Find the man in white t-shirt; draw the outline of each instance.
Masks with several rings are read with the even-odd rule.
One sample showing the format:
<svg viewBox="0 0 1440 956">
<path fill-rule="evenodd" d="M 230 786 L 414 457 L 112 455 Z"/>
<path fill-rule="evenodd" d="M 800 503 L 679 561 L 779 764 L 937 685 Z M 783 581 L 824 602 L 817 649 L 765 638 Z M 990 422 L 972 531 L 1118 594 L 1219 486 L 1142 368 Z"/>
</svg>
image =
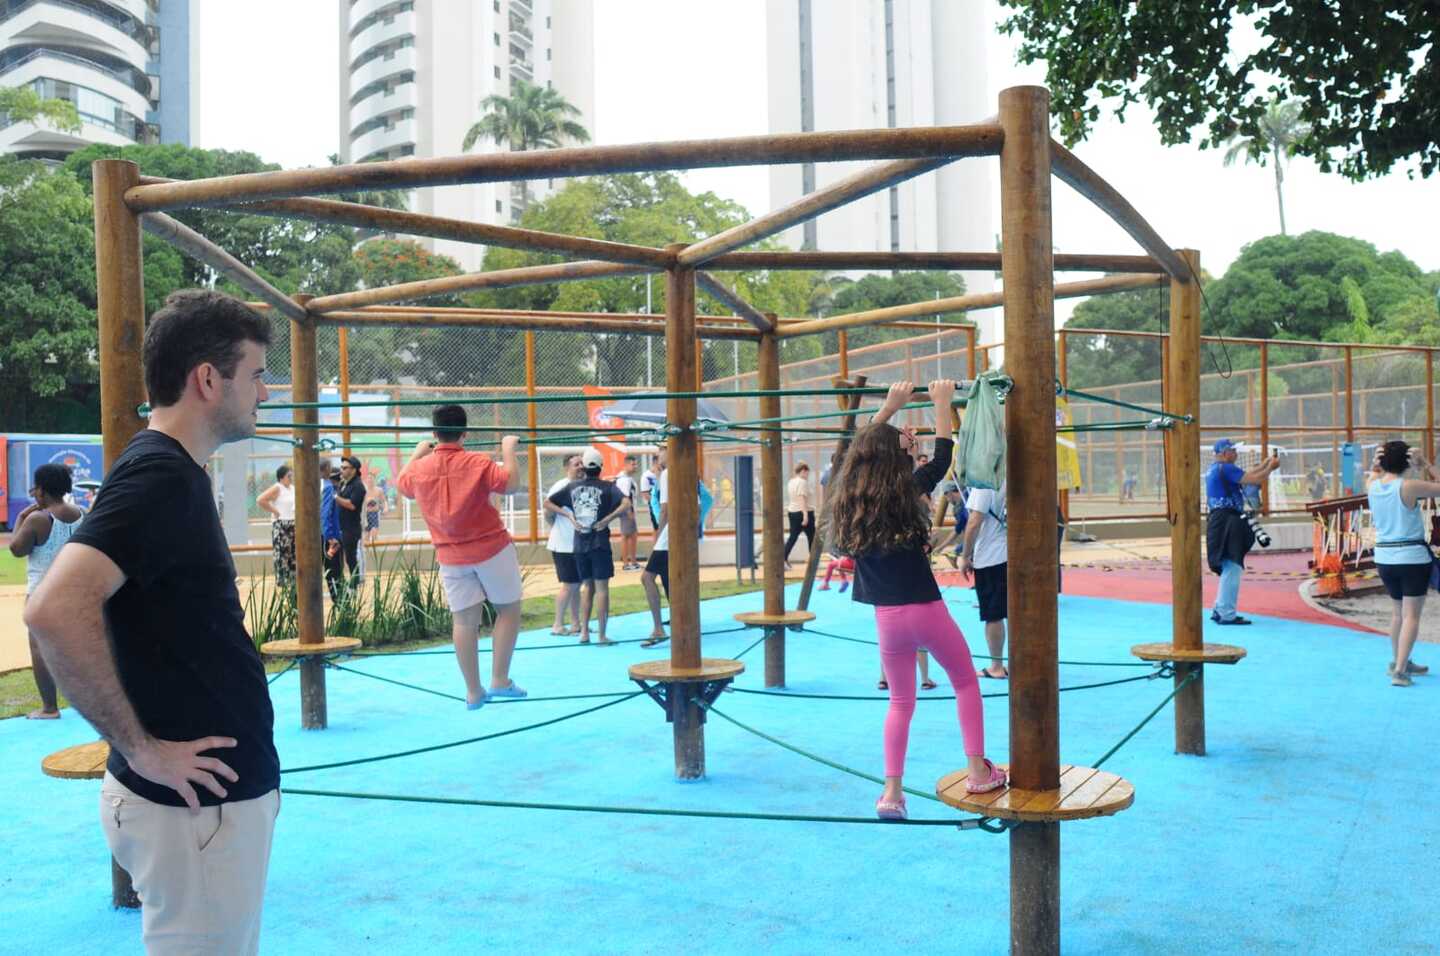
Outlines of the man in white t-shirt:
<svg viewBox="0 0 1440 956">
<path fill-rule="evenodd" d="M 574 524 L 568 516 L 557 509 L 546 507 L 546 516 L 552 523 L 547 546 L 551 554 L 560 588 L 555 597 L 555 615 L 551 633 L 557 635 L 578 633 L 580 624 L 579 589 L 580 580 L 574 557 Z M 548 489 L 545 498 L 547 505 L 549 498 L 583 475 L 581 455 L 576 454 L 566 457 L 565 474 Z M 573 625 L 566 625 L 567 610 Z"/>
<path fill-rule="evenodd" d="M 640 646 L 650 647 L 660 643 L 668 638 L 662 623 L 660 608 L 660 595 L 656 585 L 657 576 L 663 586 L 667 599 L 669 593 L 668 542 L 668 469 L 661 472 L 653 484 L 652 493 L 658 500 L 659 516 L 651 552 L 641 576 L 641 582 L 646 594 L 653 621 L 652 635 Z"/>
<path fill-rule="evenodd" d="M 1008 596 L 1007 579 L 1008 545 L 1006 522 L 1006 489 L 1003 482 L 999 490 L 971 488 L 966 504 L 969 514 L 963 538 L 962 553 L 958 561 L 959 570 L 968 578 L 973 576 L 990 659 L 989 664 L 978 672 L 980 677 L 1007 680 L 1008 672 L 1003 660 L 1005 643 Z"/>
<path fill-rule="evenodd" d="M 614 479 L 615 486 L 630 503 L 632 507 L 619 517 L 619 523 L 621 538 L 621 551 L 622 571 L 640 570 L 637 556 L 638 540 L 638 526 L 635 514 L 636 498 L 638 486 L 636 475 L 638 468 L 638 458 L 633 455 L 626 455 L 622 470 Z"/>
<path fill-rule="evenodd" d="M 652 531 L 659 529 L 659 497 L 656 488 L 656 483 L 665 466 L 665 451 L 662 447 L 654 456 L 648 468 L 641 474 L 638 491 L 640 508 L 649 516 Z"/>
</svg>

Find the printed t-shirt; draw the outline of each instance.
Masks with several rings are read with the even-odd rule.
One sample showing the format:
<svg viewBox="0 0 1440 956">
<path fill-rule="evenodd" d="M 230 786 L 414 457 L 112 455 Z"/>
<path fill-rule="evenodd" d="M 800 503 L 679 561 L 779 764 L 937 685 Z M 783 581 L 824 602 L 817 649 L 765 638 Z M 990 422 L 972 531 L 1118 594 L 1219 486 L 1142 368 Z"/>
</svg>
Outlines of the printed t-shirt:
<svg viewBox="0 0 1440 956">
<path fill-rule="evenodd" d="M 1237 511 L 1244 511 L 1245 503 L 1241 482 L 1245 472 L 1239 466 L 1226 462 L 1215 462 L 1206 471 L 1205 480 L 1209 510 L 1227 508 Z"/>
<path fill-rule="evenodd" d="M 610 534 L 608 526 L 598 530 L 593 529 L 594 524 L 620 507 L 625 499 L 614 483 L 595 477 L 587 477 L 568 484 L 548 497 L 550 502 L 558 507 L 569 507 L 575 516 L 573 550 L 575 554 L 587 553 L 592 550 L 610 550 Z"/>
</svg>

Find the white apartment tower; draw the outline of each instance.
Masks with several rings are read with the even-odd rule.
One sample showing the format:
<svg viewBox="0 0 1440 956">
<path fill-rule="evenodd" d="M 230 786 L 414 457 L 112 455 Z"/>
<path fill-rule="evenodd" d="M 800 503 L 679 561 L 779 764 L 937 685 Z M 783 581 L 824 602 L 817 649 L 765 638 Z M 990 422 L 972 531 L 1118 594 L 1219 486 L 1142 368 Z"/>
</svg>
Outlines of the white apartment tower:
<svg viewBox="0 0 1440 956">
<path fill-rule="evenodd" d="M 786 132 L 967 124 L 996 113 L 987 82 L 986 53 L 988 24 L 983 0 L 768 0 L 767 49 L 770 132 Z M 995 239 L 991 208 L 991 161 L 970 158 L 850 204 L 783 234 L 793 247 L 840 251 L 994 251 Z M 777 207 L 866 167 L 866 162 L 773 166 L 770 176 L 772 206 Z M 969 291 L 989 291 L 994 285 L 992 272 L 964 273 Z M 997 318 L 977 315 L 983 341 L 994 341 Z"/>
<path fill-rule="evenodd" d="M 77 133 L 57 131 L 44 123 L 14 122 L 0 113 L 0 151 L 54 163 L 87 144 L 190 143 L 196 139 L 198 111 L 198 4 L 192 0 L 0 0 L 0 86 L 32 88 L 44 98 L 69 100 L 75 105 L 82 125 Z"/>
<path fill-rule="evenodd" d="M 594 133 L 594 17 L 589 0 L 338 0 L 341 42 L 340 153 L 343 162 L 458 155 L 466 132 L 481 116 L 480 102 L 490 94 L 510 95 L 517 79 L 554 88 L 582 112 L 576 120 Z M 413 191 L 411 205 L 415 212 L 474 222 L 509 225 L 519 215 L 519 186 L 503 183 L 429 188 Z M 433 250 L 456 259 L 467 272 L 479 269 L 483 248 L 444 240 L 422 240 Z M 552 183 L 543 181 L 530 183 L 531 200 L 546 195 Z M 495 151 L 495 144 L 481 140 L 471 152 Z"/>
</svg>

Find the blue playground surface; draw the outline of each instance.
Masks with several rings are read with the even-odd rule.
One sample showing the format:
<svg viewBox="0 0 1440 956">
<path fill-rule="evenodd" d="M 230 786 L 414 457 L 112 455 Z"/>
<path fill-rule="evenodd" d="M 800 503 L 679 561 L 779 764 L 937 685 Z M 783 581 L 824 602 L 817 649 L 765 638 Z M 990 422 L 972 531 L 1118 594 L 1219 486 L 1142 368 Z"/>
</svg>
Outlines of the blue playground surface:
<svg viewBox="0 0 1440 956">
<path fill-rule="evenodd" d="M 1006 952 L 1009 938 L 1008 838 L 975 829 L 609 814 L 289 795 L 284 796 L 268 881 L 263 953 L 745 953 Z M 1408 690 L 1389 686 L 1386 637 L 1263 617 L 1248 629 L 1206 627 L 1206 639 L 1246 645 L 1248 659 L 1206 669 L 1207 758 L 1175 756 L 1169 705 L 1104 765 L 1136 785 L 1135 806 L 1119 815 L 1062 826 L 1062 944 L 1066 953 L 1434 953 L 1440 944 L 1435 877 L 1440 835 L 1433 742 L 1440 738 L 1440 677 L 1420 677 Z M 518 802 L 871 818 L 879 786 L 796 754 L 712 714 L 706 727 L 707 780 L 676 782 L 670 728 L 647 696 L 492 704 L 472 714 L 455 701 L 343 671 L 328 672 L 329 730 L 301 732 L 297 673 L 274 682 L 277 742 L 286 768 L 388 754 L 519 728 L 617 702 L 565 721 L 471 744 L 357 766 L 285 774 L 285 788 Z M 0 954 L 139 953 L 140 914 L 110 909 L 108 853 L 98 822 L 98 782 L 49 779 L 38 768 L 45 754 L 95 737 L 73 710 L 58 722 L 0 721 L 0 834 L 6 862 L 0 899 Z M 792 746 L 879 775 L 884 700 L 832 700 L 726 692 L 717 709 Z M 814 594 L 815 628 L 852 640 L 793 632 L 787 640 L 789 692 L 877 697 L 878 659 L 870 610 L 833 591 Z M 537 649 L 564 640 L 533 631 L 523 635 L 512 673 L 534 698 L 633 691 L 626 665 L 669 655 L 634 644 Z M 1170 693 L 1170 679 L 1141 680 L 1061 694 L 1062 762 L 1092 765 Z M 1169 638 L 1169 606 L 1061 596 L 1061 659 L 1131 665 L 1130 644 Z M 964 763 L 953 701 L 920 702 L 912 730 L 906 785 L 923 791 Z M 462 690 L 450 652 L 342 661 L 343 666 L 453 695 Z M 759 609 L 759 593 L 709 601 L 702 606 L 705 656 L 730 657 L 752 646 L 760 631 L 734 631 L 733 612 Z M 1146 676 L 1143 666 L 1061 665 L 1061 687 Z M 997 761 L 1007 758 L 1007 702 L 986 700 L 988 748 Z M 945 592 L 975 652 L 984 646 L 971 590 Z M 966 820 L 947 806 L 911 796 L 911 818 Z M 753 648 L 735 688 L 762 689 L 763 649 Z M 643 638 L 648 615 L 613 620 L 614 639 Z"/>
</svg>

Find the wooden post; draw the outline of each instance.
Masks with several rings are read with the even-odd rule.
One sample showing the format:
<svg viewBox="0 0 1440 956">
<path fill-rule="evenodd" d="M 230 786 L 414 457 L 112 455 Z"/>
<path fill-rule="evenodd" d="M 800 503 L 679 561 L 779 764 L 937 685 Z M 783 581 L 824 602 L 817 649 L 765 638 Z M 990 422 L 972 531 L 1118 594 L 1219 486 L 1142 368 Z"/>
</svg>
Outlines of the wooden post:
<svg viewBox="0 0 1440 956">
<path fill-rule="evenodd" d="M 139 167 L 131 161 L 107 159 L 92 163 L 94 206 L 98 334 L 101 400 L 101 424 L 104 465 L 107 470 L 120 455 L 132 437 L 146 426 L 137 409 L 146 399 L 141 355 L 145 328 L 142 243 L 139 217 L 124 204 L 124 192 L 139 182 Z"/>
<path fill-rule="evenodd" d="M 1013 787 L 1035 790 L 1059 788 L 1059 741 L 1056 544 L 1058 530 L 1054 517 L 1056 486 L 1054 291 L 1051 209 L 1051 157 L 1048 91 L 1040 87 L 1012 87 L 999 94 L 999 118 L 1005 137 L 1000 159 L 1006 366 L 1015 382 L 1005 406 L 1007 431 L 1010 675 L 1010 774 Z M 1058 823 L 1023 823 L 1010 831 L 1011 881 L 1011 951 L 1015 953 L 1059 953 L 1060 940 L 1059 907 L 1060 836 Z"/>
<path fill-rule="evenodd" d="M 784 564 L 785 506 L 783 497 L 786 479 L 781 431 L 764 433 L 761 455 L 762 509 L 762 565 L 764 588 L 764 614 L 779 615 L 785 613 L 784 600 L 785 576 Z M 760 390 L 778 390 L 780 386 L 779 339 L 772 333 L 763 333 L 760 339 L 757 355 L 757 383 Z M 785 683 L 785 628 L 781 627 L 766 627 L 765 654 L 765 687 L 783 687 Z M 780 417 L 782 402 L 778 394 L 759 398 L 760 418 Z"/>
<path fill-rule="evenodd" d="M 814 546 L 809 556 L 796 606 L 797 610 L 807 610 L 829 526 L 830 499 L 826 496 L 817 510 L 817 523 Z M 834 454 L 836 461 L 843 460 L 853 437 L 856 424 L 854 415 L 841 418 L 842 435 L 838 438 Z M 857 410 L 864 396 L 855 394 L 846 396 L 837 396 L 837 404 L 840 410 Z M 839 387 L 863 388 L 868 380 L 866 375 L 856 375 L 855 380 L 835 379 L 835 384 Z M 942 506 L 946 500 L 942 494 L 940 498 Z"/>
<path fill-rule="evenodd" d="M 700 668 L 702 659 L 699 617 L 697 455 L 698 435 L 689 429 L 695 418 L 695 398 L 671 398 L 667 400 L 667 421 L 682 430 L 667 440 L 667 504 L 670 577 L 671 665 L 678 668 Z M 666 271 L 666 353 L 667 389 L 672 392 L 693 391 L 698 357 L 695 351 L 695 270 L 677 266 Z M 686 701 L 673 711 L 676 777 L 680 779 L 699 779 L 705 775 L 703 725 L 698 706 L 688 697 L 697 686 L 679 683 L 672 692 L 686 694 Z M 666 249 L 677 254 L 684 244 L 673 244 Z"/>
<path fill-rule="evenodd" d="M 1172 574 L 1172 617 L 1173 643 L 1177 649 L 1201 649 L 1203 613 L 1200 508 L 1200 355 L 1201 299 L 1198 281 L 1172 281 L 1170 294 L 1169 411 L 1195 418 L 1192 423 L 1176 422 L 1170 432 L 1170 507 Z M 1175 663 L 1175 679 L 1177 686 L 1193 671 L 1197 676 L 1175 698 L 1175 748 L 1177 753 L 1205 754 L 1203 664 Z M 1199 253 L 1184 248 L 1176 253 L 1185 259 L 1197 277 L 1200 273 Z"/>
<path fill-rule="evenodd" d="M 92 163 L 97 296 L 98 341 L 103 463 L 107 473 L 133 436 L 146 425 L 137 408 L 147 400 L 143 375 L 142 350 L 145 327 L 142 241 L 139 217 L 124 204 L 124 191 L 139 182 L 139 168 L 134 162 L 103 158 Z M 111 856 L 112 905 L 117 908 L 140 907 L 129 873 Z"/>
<path fill-rule="evenodd" d="M 294 451 L 295 530 L 296 550 L 296 595 L 298 639 L 301 644 L 320 644 L 324 638 L 324 606 L 323 537 L 320 519 L 321 480 L 318 451 L 313 447 L 318 436 L 316 429 L 303 426 L 318 423 L 318 410 L 314 408 L 293 409 L 294 437 L 302 442 Z M 318 401 L 316 325 L 291 320 L 291 362 L 292 402 L 313 403 Z M 325 729 L 328 724 L 326 688 L 323 658 L 303 657 L 299 663 L 301 691 L 301 724 L 303 729 Z M 303 305 L 311 297 L 298 295 L 295 299 Z"/>
<path fill-rule="evenodd" d="M 531 442 L 528 452 L 527 472 L 528 476 L 529 540 L 532 545 L 539 542 L 539 449 L 536 443 L 537 408 L 534 401 L 527 403 L 527 420 Z M 525 331 L 525 385 L 527 395 L 533 398 L 536 393 L 535 347 L 535 332 Z"/>
<path fill-rule="evenodd" d="M 966 327 L 967 345 L 967 378 L 973 381 L 977 374 L 976 339 L 976 330 L 975 326 L 971 325 Z"/>
<path fill-rule="evenodd" d="M 338 330 L 339 392 L 341 404 L 342 428 L 342 443 L 346 456 L 351 454 L 351 437 L 350 383 L 348 337 L 348 327 L 340 326 Z"/>
<path fill-rule="evenodd" d="M 1268 343 L 1262 342 L 1260 346 L 1260 408 L 1261 452 L 1262 460 L 1269 457 L 1269 398 L 1268 375 L 1269 371 L 1268 352 Z M 1270 514 L 1269 480 L 1260 486 L 1261 509 L 1263 514 Z"/>
<path fill-rule="evenodd" d="M 840 378 L 849 380 L 848 331 L 843 329 L 838 331 L 838 374 Z"/>
</svg>

